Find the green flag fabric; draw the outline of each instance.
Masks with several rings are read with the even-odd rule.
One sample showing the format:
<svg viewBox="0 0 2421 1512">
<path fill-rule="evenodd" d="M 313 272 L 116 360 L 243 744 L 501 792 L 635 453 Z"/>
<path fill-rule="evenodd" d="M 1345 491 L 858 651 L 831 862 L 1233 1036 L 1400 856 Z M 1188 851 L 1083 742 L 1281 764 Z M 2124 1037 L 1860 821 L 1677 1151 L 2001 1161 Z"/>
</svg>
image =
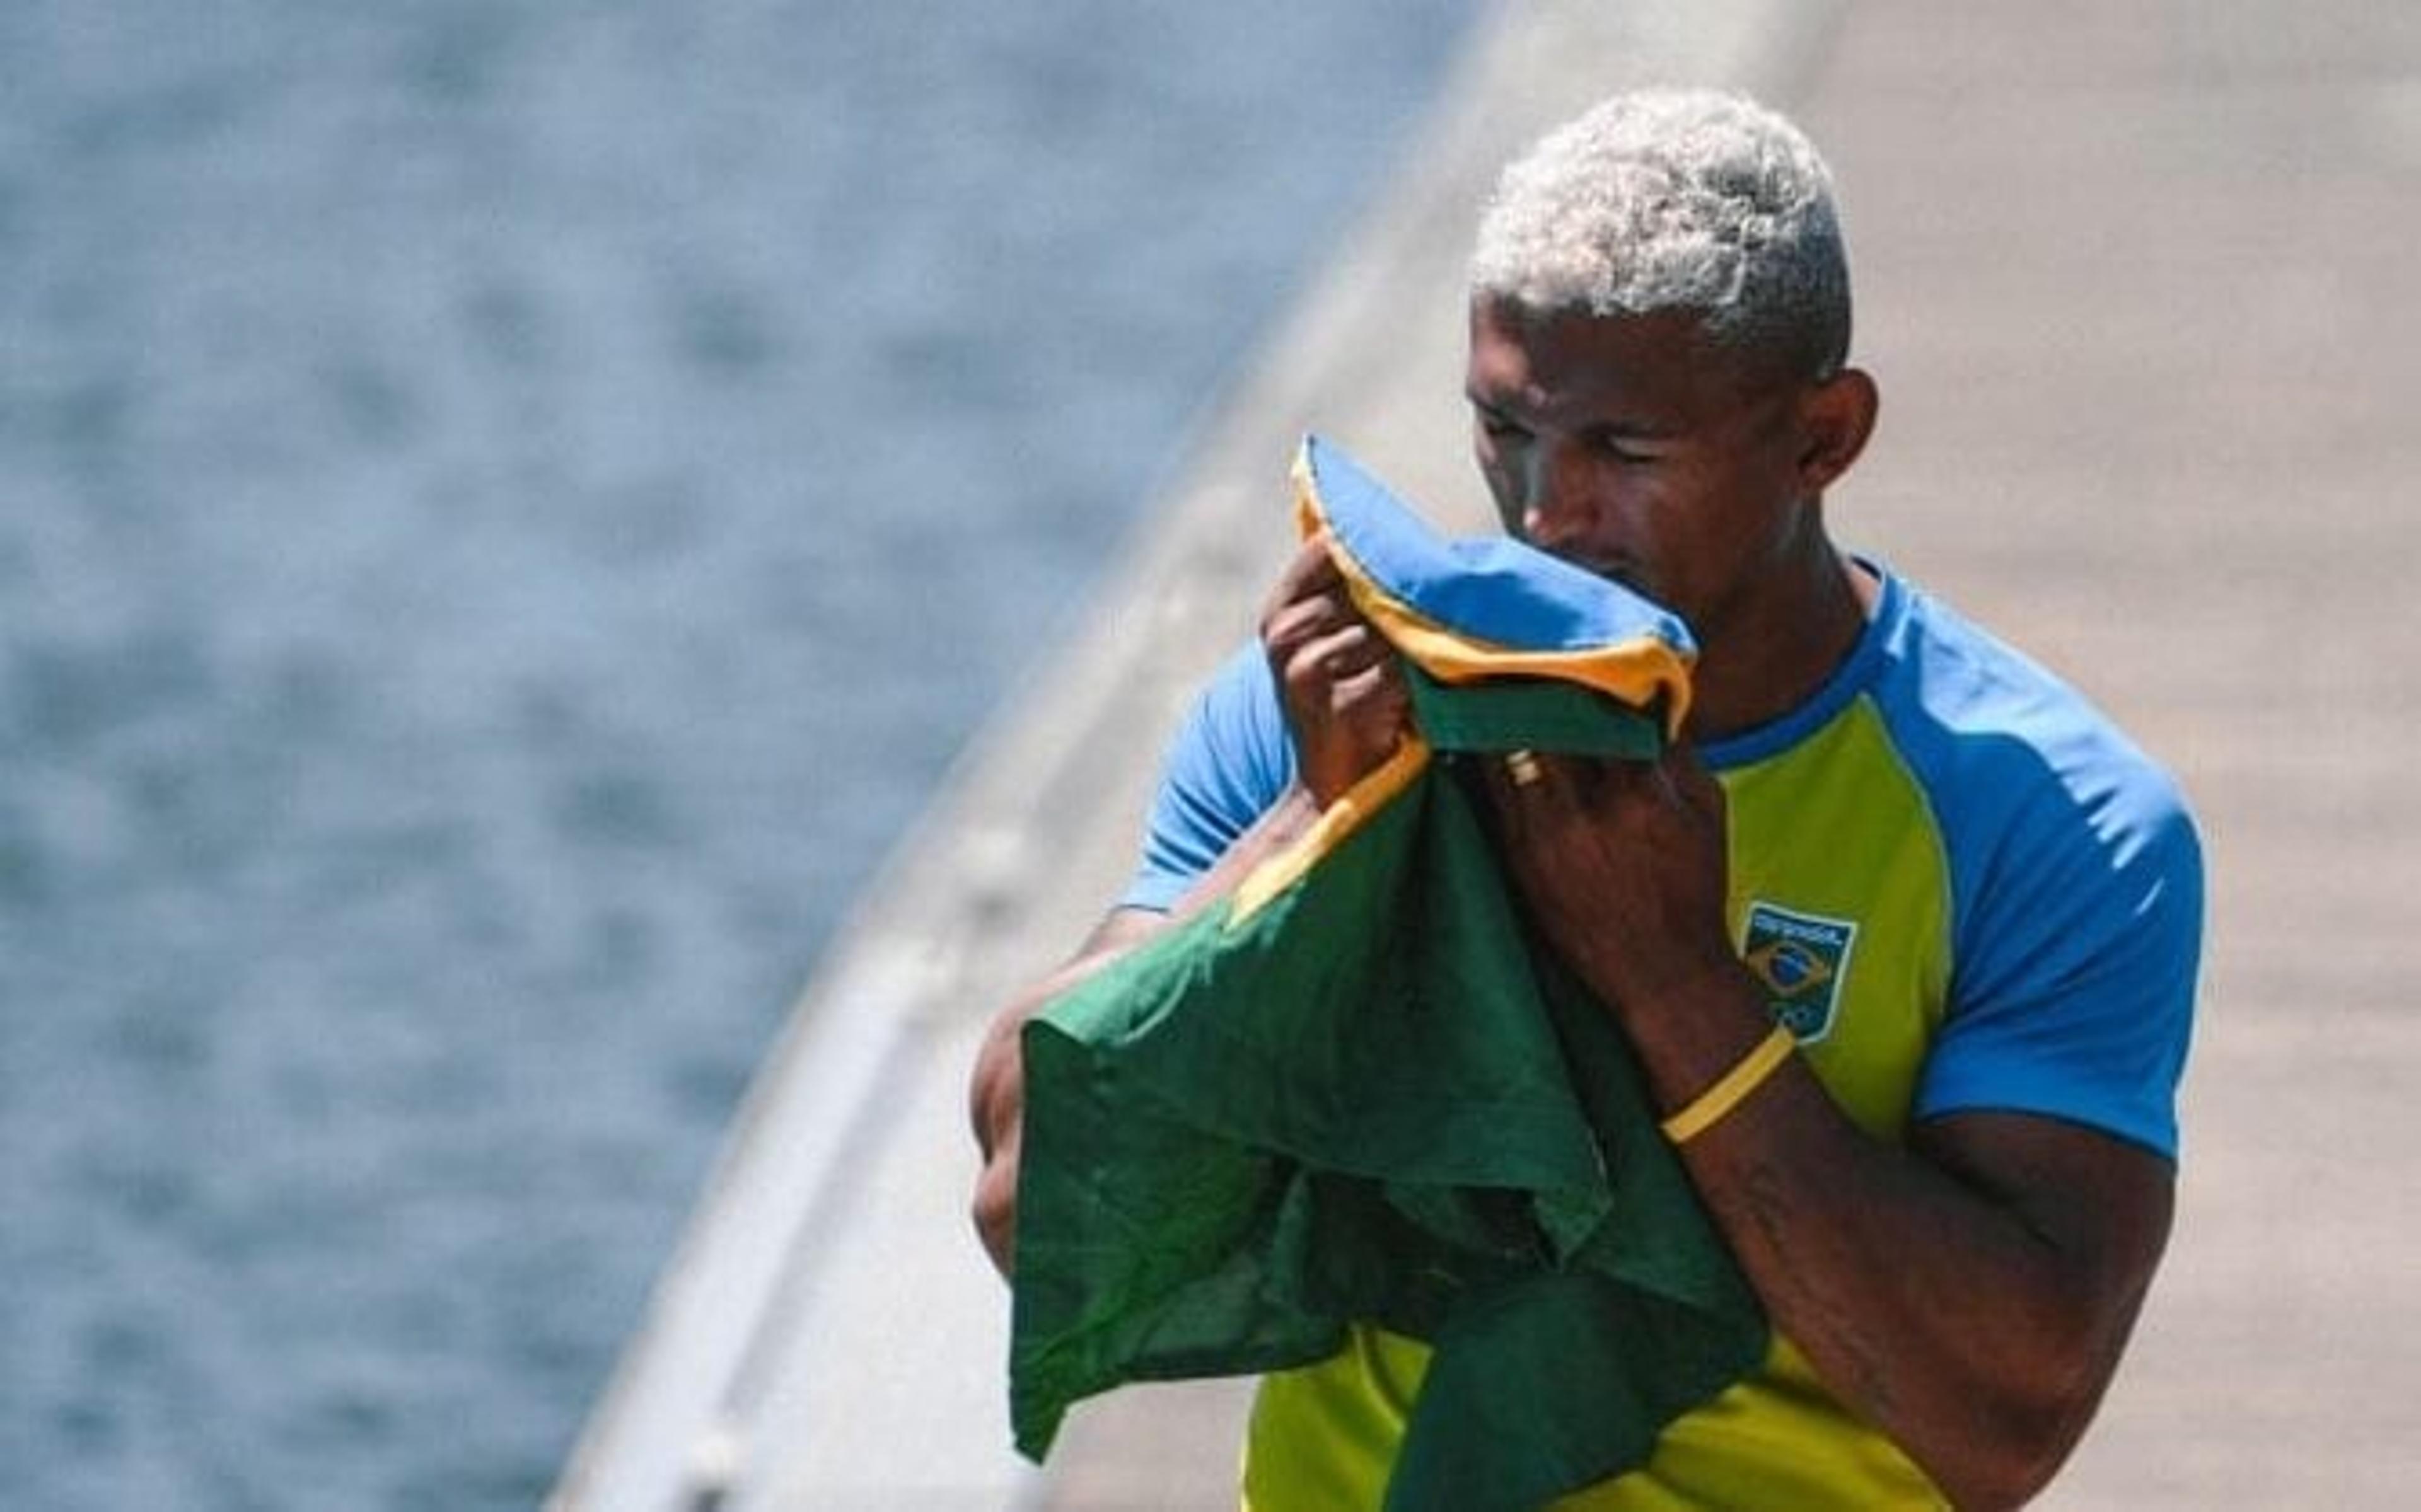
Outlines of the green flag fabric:
<svg viewBox="0 0 2421 1512">
<path fill-rule="evenodd" d="M 1530 936 L 1495 859 L 1475 763 L 1516 748 L 1651 757 L 1670 725 L 1672 696 L 1633 706 L 1605 687 L 1675 689 L 1665 662 L 1647 681 L 1541 663 L 1539 604 L 1491 619 L 1493 590 L 1456 605 L 1469 562 L 1427 549 L 1419 523 L 1340 455 L 1311 441 L 1297 470 L 1304 527 L 1328 530 L 1358 600 L 1406 657 L 1419 737 L 1237 893 L 1154 938 L 1046 1005 L 1023 1029 L 1024 1088 L 1010 1361 L 1011 1424 L 1021 1451 L 1044 1457 L 1070 1403 L 1124 1382 L 1272 1371 L 1327 1358 L 1359 1321 L 1426 1341 L 1433 1351 L 1386 1493 L 1390 1512 L 1532 1507 L 1639 1464 L 1664 1425 L 1753 1369 L 1767 1349 L 1765 1319 L 1659 1130 L 1627 1044 L 1602 1006 Z M 1583 600 L 1608 657 L 1635 662 L 1688 644 L 1651 606 L 1513 542 L 1491 542 L 1490 570 L 1548 579 L 1549 595 Z M 1585 644 L 1552 648 L 1576 669 L 1593 664 Z"/>
</svg>

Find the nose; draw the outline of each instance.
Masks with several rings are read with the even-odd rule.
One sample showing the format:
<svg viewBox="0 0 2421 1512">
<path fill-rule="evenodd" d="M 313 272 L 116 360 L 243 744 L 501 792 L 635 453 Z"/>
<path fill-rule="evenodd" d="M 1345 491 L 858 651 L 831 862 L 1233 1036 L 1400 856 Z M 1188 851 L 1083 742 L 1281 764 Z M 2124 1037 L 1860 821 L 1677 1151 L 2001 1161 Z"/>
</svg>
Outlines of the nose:
<svg viewBox="0 0 2421 1512">
<path fill-rule="evenodd" d="M 1534 544 L 1558 554 L 1586 554 L 1581 550 L 1596 527 L 1598 512 L 1595 491 L 1595 472 L 1582 447 L 1564 438 L 1541 438 L 1527 448 L 1519 480 L 1522 490 L 1520 522 L 1523 536 Z"/>
</svg>

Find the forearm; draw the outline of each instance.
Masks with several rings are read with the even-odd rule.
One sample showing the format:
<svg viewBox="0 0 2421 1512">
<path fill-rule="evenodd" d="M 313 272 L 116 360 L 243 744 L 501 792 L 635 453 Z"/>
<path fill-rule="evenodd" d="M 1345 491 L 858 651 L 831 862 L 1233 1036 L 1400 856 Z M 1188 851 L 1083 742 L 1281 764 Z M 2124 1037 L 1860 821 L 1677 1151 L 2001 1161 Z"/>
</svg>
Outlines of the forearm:
<svg viewBox="0 0 2421 1512">
<path fill-rule="evenodd" d="M 1724 1117 L 1680 1147 L 1690 1175 L 1774 1320 L 1836 1395 L 1891 1436 L 1963 1507 L 2023 1502 L 2058 1465 L 2091 1415 L 2131 1324 L 2160 1239 L 2069 1223 L 1960 1161 L 1956 1138 L 1918 1153 L 1871 1138 L 1851 1122 L 1795 1053 Z M 1713 974 L 1621 1015 L 1663 1110 L 1683 1108 L 1772 1029 L 1754 981 L 1735 972 Z"/>
<path fill-rule="evenodd" d="M 1147 939 L 1228 895 L 1253 868 L 1297 839 L 1319 817 L 1318 807 L 1300 787 L 1292 787 L 1238 839 L 1165 916 L 1139 910 L 1117 910 L 1105 918 L 1067 963 L 1018 994 L 994 1018 L 978 1052 L 970 1085 L 970 1115 L 982 1160 L 973 1207 L 974 1224 L 994 1264 L 1006 1277 L 1013 1269 L 1016 1184 L 1024 1094 L 1020 1034 L 1025 1021 L 1047 1003 L 1094 974 Z"/>
<path fill-rule="evenodd" d="M 1866 1135 L 1833 1100 L 1797 1053 L 1679 1148 L 1683 1163 L 1774 1320 L 1842 1401 L 1889 1435 L 1963 1506 L 2021 1502 L 2052 1474 L 2084 1426 L 2112 1372 L 2166 1237 L 2174 1179 L 2163 1157 L 2071 1122 L 2015 1113 L 1968 1113 L 1911 1128 L 1904 1146 Z M 1509 768 L 1492 774 L 1503 848 L 1543 935 L 1617 1016 L 1666 1116 L 1692 1105 L 1774 1029 L 1762 988 L 1739 959 L 1726 924 L 1727 822 L 1723 790 L 1684 745 L 1652 764 L 1542 762 L 1517 777 Z"/>
<path fill-rule="evenodd" d="M 1107 916 L 1068 962 L 1019 994 L 994 1017 L 979 1050 L 970 1086 L 970 1115 L 982 1161 L 972 1203 L 972 1217 L 978 1235 L 995 1268 L 1006 1277 L 1013 1273 L 1015 1203 L 1024 1091 L 1020 1035 L 1024 1022 L 1051 1000 L 1105 967 L 1155 929 L 1150 916 L 1123 910 Z"/>
</svg>

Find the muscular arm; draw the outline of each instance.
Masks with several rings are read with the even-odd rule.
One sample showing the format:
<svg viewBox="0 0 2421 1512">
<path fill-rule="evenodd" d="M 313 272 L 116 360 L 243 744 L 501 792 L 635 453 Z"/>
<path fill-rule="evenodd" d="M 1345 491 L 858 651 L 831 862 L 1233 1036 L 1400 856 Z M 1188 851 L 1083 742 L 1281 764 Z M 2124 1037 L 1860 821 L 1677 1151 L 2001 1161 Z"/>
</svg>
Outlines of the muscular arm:
<svg viewBox="0 0 2421 1512">
<path fill-rule="evenodd" d="M 1240 838 L 1167 914 L 1137 909 L 1112 910 L 1066 964 L 1016 996 L 993 1020 L 978 1053 L 971 1085 L 971 1115 L 983 1161 L 972 1208 L 975 1225 L 996 1268 L 1007 1277 L 1013 1272 L 1016 1186 L 1024 1094 L 1019 1030 L 1040 1006 L 1172 925 L 1232 892 L 1253 867 L 1300 836 L 1318 818 L 1319 806 L 1306 791 L 1293 787 Z"/>
<path fill-rule="evenodd" d="M 1775 1321 L 1837 1395 L 1885 1431 L 1961 1506 L 2015 1505 L 2044 1485 L 2084 1431 L 2114 1370 L 2166 1239 L 2172 1204 L 2172 1169 L 2160 1156 L 2079 1126 L 2030 1115 L 1974 1113 L 1935 1119 L 1914 1130 L 1905 1149 L 1873 1140 L 1847 1119 L 1796 1055 L 1726 1116 L 1681 1147 L 1684 1164 Z M 1772 1029 L 1760 990 L 1733 955 L 1723 927 L 1722 797 L 1686 754 L 1655 768 L 1617 770 L 1550 761 L 1545 780 L 1519 788 L 1499 778 L 1496 796 L 1515 872 L 1550 940 L 1614 1008 L 1667 1114 L 1688 1104 Z"/>
<path fill-rule="evenodd" d="M 970 1113 L 982 1161 L 973 1202 L 973 1220 L 984 1247 L 1004 1278 L 1012 1274 L 1017 1177 L 1023 1097 L 1020 1029 L 1043 1004 L 1094 974 L 1135 945 L 1168 926 L 1168 916 L 1143 910 L 1119 909 L 1105 916 L 1066 964 L 1014 997 L 993 1020 L 979 1050 L 970 1087 Z"/>
<path fill-rule="evenodd" d="M 1692 1177 L 1776 1322 L 1837 1394 L 1892 1436 L 1961 1507 L 2017 1505 L 2046 1484 L 2084 1431 L 2111 1377 L 2169 1231 L 2172 1171 L 2160 1157 L 2082 1127 L 2029 1115 L 1969 1113 L 1919 1125 L 1904 1150 L 1877 1142 L 1853 1126 L 1795 1056 L 1766 1086 L 1681 1151 Z M 1707 992 L 1668 998 L 1662 1013 L 1634 1013 L 1635 1041 L 1666 1109 L 1679 1106 L 1732 1062 L 1710 1051 L 1717 1026 L 1736 1029 L 1742 1053 L 1767 1022 L 1754 985 L 1710 984 Z M 1658 1032 L 1685 1015 L 1705 1015 L 1706 1031 Z"/>
</svg>

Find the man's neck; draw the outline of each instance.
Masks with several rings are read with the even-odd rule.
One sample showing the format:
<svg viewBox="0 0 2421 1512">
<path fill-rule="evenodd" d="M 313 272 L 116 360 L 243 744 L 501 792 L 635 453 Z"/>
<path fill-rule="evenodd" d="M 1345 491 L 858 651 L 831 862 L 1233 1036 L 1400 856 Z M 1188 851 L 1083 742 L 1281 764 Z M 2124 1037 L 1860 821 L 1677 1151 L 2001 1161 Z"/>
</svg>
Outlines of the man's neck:
<svg viewBox="0 0 2421 1512">
<path fill-rule="evenodd" d="M 1702 742 L 1739 735 L 1785 715 L 1814 694 L 1854 649 L 1880 598 L 1881 583 L 1872 571 L 1827 545 L 1788 582 L 1759 598 L 1735 624 L 1726 625 L 1705 648 L 1695 675 L 1693 709 L 1688 724 L 1690 738 Z"/>
</svg>

